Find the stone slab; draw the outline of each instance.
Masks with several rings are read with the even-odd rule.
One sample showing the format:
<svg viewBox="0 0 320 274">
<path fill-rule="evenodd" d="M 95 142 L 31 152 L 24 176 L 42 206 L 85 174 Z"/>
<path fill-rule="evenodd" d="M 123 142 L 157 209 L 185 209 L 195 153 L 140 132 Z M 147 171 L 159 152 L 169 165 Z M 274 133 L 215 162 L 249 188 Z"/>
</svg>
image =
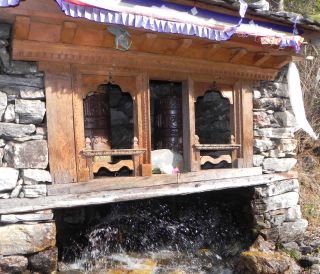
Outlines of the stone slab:
<svg viewBox="0 0 320 274">
<path fill-rule="evenodd" d="M 268 171 L 275 172 L 285 172 L 289 171 L 296 165 L 297 161 L 295 158 L 280 158 L 282 159 L 276 158 L 265 158 L 263 162 L 263 169 Z"/>
<path fill-rule="evenodd" d="M 38 124 L 42 123 L 45 113 L 46 109 L 45 108 L 45 103 L 39 100 L 34 100 L 17 99 L 16 98 L 15 103 L 16 123 L 27 124 Z"/>
<path fill-rule="evenodd" d="M 52 182 L 52 178 L 49 171 L 45 170 L 37 169 L 23 169 L 21 172 L 21 177 L 23 178 L 24 182 L 24 184 L 36 184 L 40 182 Z"/>
<path fill-rule="evenodd" d="M 8 257 L 4 257 L 0 258 L 0 273 L 6 274 L 7 273 L 22 273 L 27 270 L 28 263 L 28 259 L 26 257 L 22 256 L 6 256 Z"/>
<path fill-rule="evenodd" d="M 3 115 L 5 112 L 7 105 L 7 97 L 6 93 L 0 91 L 0 122 L 2 119 Z"/>
<path fill-rule="evenodd" d="M 0 167 L 0 192 L 1 192 L 14 189 L 17 183 L 19 174 L 19 171 L 15 169 L 7 167 Z"/>
<path fill-rule="evenodd" d="M 0 254 L 5 256 L 10 255 L 18 255 L 31 254 L 39 252 L 55 246 L 56 242 L 56 228 L 54 223 L 40 223 L 36 224 L 16 224 L 4 226 L 0 226 Z"/>
<path fill-rule="evenodd" d="M 0 75 L 0 86 L 27 86 L 32 87 L 43 88 L 44 86 L 43 79 L 44 78 L 35 76 L 25 77 L 21 76 L 5 75 Z"/>
<path fill-rule="evenodd" d="M 4 138 L 5 139 L 11 139 L 17 137 L 17 138 L 24 137 L 30 135 L 35 132 L 36 128 L 35 125 L 29 124 L 31 125 L 25 125 L 9 123 L 0 123 L 0 137 Z"/>
<path fill-rule="evenodd" d="M 2 223 L 13 224 L 21 222 L 32 222 L 49 221 L 53 219 L 53 214 L 52 212 L 50 213 L 40 213 L 20 214 L 15 214 L 1 215 L 0 218 L 0 222 Z"/>
<path fill-rule="evenodd" d="M 296 179 L 289 179 L 291 180 L 286 180 L 275 182 L 271 184 L 264 187 L 256 187 L 255 190 L 255 197 L 259 198 L 263 198 L 268 197 L 279 195 L 289 192 L 298 191 L 299 187 L 299 181 Z"/>
</svg>

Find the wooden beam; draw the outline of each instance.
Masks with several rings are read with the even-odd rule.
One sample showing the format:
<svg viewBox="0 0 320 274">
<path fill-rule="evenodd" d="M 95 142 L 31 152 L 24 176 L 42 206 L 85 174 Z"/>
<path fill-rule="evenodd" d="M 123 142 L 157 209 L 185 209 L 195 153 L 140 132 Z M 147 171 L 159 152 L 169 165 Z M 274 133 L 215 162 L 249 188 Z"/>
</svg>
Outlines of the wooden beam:
<svg viewBox="0 0 320 274">
<path fill-rule="evenodd" d="M 155 43 L 158 37 L 158 35 L 154 33 L 146 33 L 140 36 L 142 37 L 140 44 L 139 49 L 143 51 L 148 51 L 148 52 L 152 51 L 153 46 Z"/>
<path fill-rule="evenodd" d="M 218 76 L 242 79 L 271 80 L 277 75 L 277 69 L 272 69 L 260 68 L 238 64 L 231 64 L 227 62 L 215 62 L 189 58 L 185 57 L 173 57 L 169 55 L 164 55 L 129 51 L 123 52 L 111 49 L 95 47 L 79 46 L 64 44 L 28 41 L 17 41 L 13 45 L 13 57 L 15 60 L 36 61 L 55 61 L 63 63 L 67 61 L 74 63 L 83 64 L 108 65 L 112 67 L 118 67 L 135 68 L 139 69 L 143 68 L 147 71 L 157 69 L 166 71 L 170 70 L 174 71 L 185 72 L 191 74 L 209 74 L 214 76 Z"/>
<path fill-rule="evenodd" d="M 230 59 L 229 62 L 231 63 L 235 63 L 239 60 L 245 55 L 246 55 L 248 51 L 246 49 L 240 48 L 242 49 L 237 49 L 233 51 L 233 55 Z"/>
<path fill-rule="evenodd" d="M 92 181 L 73 184 L 75 183 L 66 184 L 48 185 L 48 195 L 52 196 L 70 194 L 76 194 L 94 192 L 111 190 L 126 189 L 131 188 L 136 186 L 141 187 L 163 185 L 172 183 L 173 176 L 163 174 L 161 175 L 153 175 L 150 177 L 145 178 L 137 177 L 110 177 L 91 180 Z M 262 175 L 262 167 L 256 167 L 252 168 L 226 169 L 202 170 L 196 173 L 192 172 L 180 174 L 180 183 L 188 183 L 205 180 L 217 180 L 238 177 L 238 178 L 242 177 Z"/>
<path fill-rule="evenodd" d="M 67 21 L 62 24 L 61 35 L 61 41 L 64 43 L 70 44 L 73 42 L 78 25 L 74 22 L 67 22 Z"/>
<path fill-rule="evenodd" d="M 219 50 L 221 47 L 221 45 L 217 44 L 210 44 L 207 49 L 205 53 L 205 59 L 210 59 L 208 60 L 212 59 Z"/>
<path fill-rule="evenodd" d="M 15 39 L 26 40 L 28 39 L 30 28 L 30 17 L 24 16 L 17 16 L 15 20 L 14 29 L 14 35 Z"/>
<path fill-rule="evenodd" d="M 268 174 L 266 175 L 251 176 L 245 177 L 214 180 L 203 180 L 187 183 L 180 182 L 176 176 L 171 176 L 171 182 L 167 182 L 169 184 L 144 187 L 138 187 L 125 189 L 105 191 L 93 192 L 81 194 L 72 194 L 46 197 L 31 199 L 26 199 L 20 198 L 16 199 L 0 200 L 0 214 L 7 214 L 29 212 L 47 209 L 70 208 L 82 206 L 86 206 L 103 204 L 152 198 L 167 196 L 185 195 L 190 194 L 227 189 L 249 187 L 270 183 L 281 180 L 285 180 L 294 177 L 287 174 Z"/>
<path fill-rule="evenodd" d="M 185 54 L 187 49 L 191 47 L 193 41 L 190 39 L 181 39 L 178 46 L 174 52 L 175 55 L 183 55 Z"/>
<path fill-rule="evenodd" d="M 280 69 L 286 65 L 291 62 L 292 58 L 293 57 L 287 56 L 286 56 L 282 58 L 282 61 L 278 62 L 280 63 L 277 63 L 275 67 L 279 69 Z"/>
<path fill-rule="evenodd" d="M 271 59 L 269 58 L 273 56 L 265 52 L 262 53 L 257 53 L 254 57 L 254 61 L 253 65 L 259 67 L 257 66 L 261 66 L 264 63 L 269 59 Z"/>
</svg>

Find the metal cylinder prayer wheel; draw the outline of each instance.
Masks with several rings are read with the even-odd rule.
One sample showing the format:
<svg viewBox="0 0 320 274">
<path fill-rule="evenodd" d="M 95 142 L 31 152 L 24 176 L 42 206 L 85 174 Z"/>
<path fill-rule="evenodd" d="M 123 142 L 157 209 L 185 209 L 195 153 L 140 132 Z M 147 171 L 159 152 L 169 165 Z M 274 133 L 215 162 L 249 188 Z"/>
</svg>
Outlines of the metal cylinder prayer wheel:
<svg viewBox="0 0 320 274">
<path fill-rule="evenodd" d="M 110 114 L 109 99 L 107 91 L 102 93 L 97 93 L 89 94 L 84 100 L 84 116 L 85 132 L 85 136 L 91 139 L 92 149 L 99 150 L 106 150 L 111 148 L 110 138 L 111 134 L 110 119 Z"/>
<path fill-rule="evenodd" d="M 171 92 L 166 95 L 158 99 L 156 107 L 157 112 L 156 121 L 156 149 L 169 149 L 178 152 L 182 153 L 182 98 L 175 92 Z"/>
</svg>

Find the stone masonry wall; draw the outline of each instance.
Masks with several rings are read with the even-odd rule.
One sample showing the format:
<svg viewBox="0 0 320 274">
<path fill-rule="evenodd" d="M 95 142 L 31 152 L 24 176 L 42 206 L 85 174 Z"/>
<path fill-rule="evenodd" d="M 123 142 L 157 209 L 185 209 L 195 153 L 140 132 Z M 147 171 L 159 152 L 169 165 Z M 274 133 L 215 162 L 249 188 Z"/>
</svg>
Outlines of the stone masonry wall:
<svg viewBox="0 0 320 274">
<path fill-rule="evenodd" d="M 45 112 L 45 98 L 43 82 L 43 74 L 38 71 L 36 63 L 15 61 L 10 60 L 10 38 L 11 26 L 7 24 L 0 24 L 0 199 L 36 198 L 47 194 L 47 184 L 51 183 L 51 176 L 48 170 L 48 153 Z M 50 273 L 56 270 L 57 266 L 56 231 L 52 210 L 20 214 L 0 215 L 0 273 L 21 273 L 27 270 L 42 273 Z"/>
<path fill-rule="evenodd" d="M 254 90 L 254 161 L 254 165 L 263 167 L 263 173 L 277 173 L 290 171 L 295 165 L 297 161 L 295 158 L 296 141 L 294 137 L 294 128 L 296 124 L 290 103 L 287 84 L 282 82 L 261 82 L 259 87 Z M 255 187 L 255 195 L 252 205 L 253 210 L 257 227 L 262 235 L 268 240 L 276 242 L 289 242 L 300 239 L 307 228 L 308 222 L 302 218 L 299 202 L 299 183 L 297 179 L 289 179 L 267 184 L 265 186 Z"/>
</svg>

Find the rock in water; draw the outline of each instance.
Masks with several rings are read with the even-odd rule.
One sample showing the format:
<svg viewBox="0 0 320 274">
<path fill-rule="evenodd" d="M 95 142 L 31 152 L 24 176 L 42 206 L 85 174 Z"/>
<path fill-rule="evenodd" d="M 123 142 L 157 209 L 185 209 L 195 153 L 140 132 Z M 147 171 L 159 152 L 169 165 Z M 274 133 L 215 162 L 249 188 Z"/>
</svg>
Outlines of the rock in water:
<svg viewBox="0 0 320 274">
<path fill-rule="evenodd" d="M 29 259 L 29 268 L 33 270 L 34 271 L 41 273 L 50 273 L 54 272 L 57 268 L 58 256 L 58 252 L 57 248 L 53 248 L 30 256 Z"/>
</svg>

